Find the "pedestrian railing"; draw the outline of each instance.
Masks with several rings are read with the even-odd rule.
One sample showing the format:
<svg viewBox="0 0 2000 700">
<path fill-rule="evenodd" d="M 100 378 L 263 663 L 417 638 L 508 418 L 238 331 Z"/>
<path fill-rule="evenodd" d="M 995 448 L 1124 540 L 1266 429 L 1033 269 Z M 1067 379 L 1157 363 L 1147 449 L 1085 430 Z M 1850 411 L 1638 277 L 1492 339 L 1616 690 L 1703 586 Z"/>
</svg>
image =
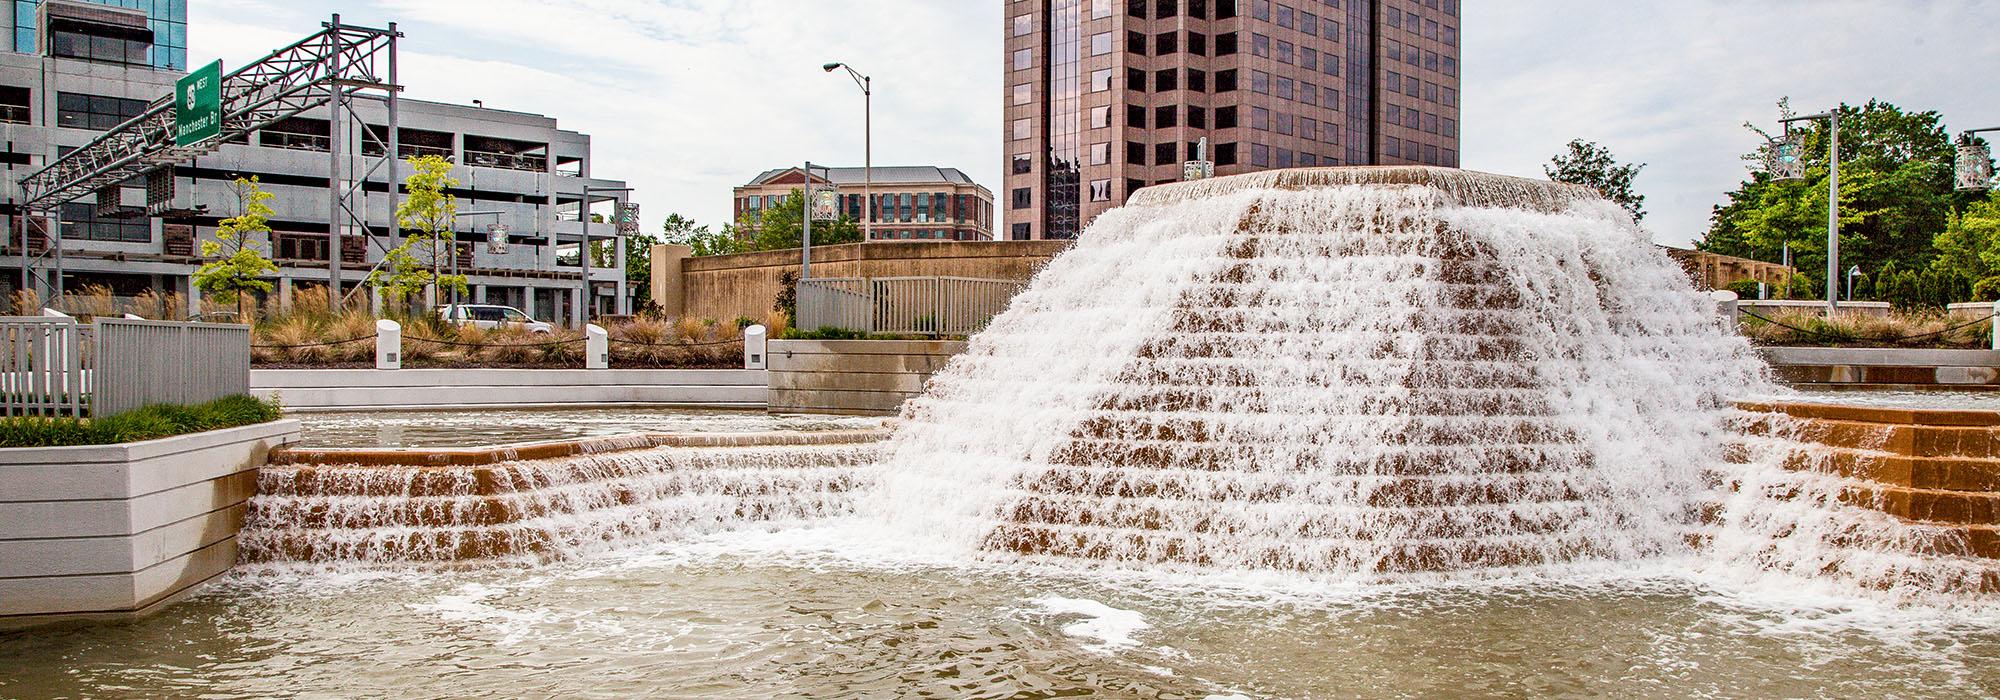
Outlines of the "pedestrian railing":
<svg viewBox="0 0 2000 700">
<path fill-rule="evenodd" d="M 840 328 L 871 333 L 946 336 L 971 335 L 983 329 L 1025 285 L 1023 281 L 934 276 L 928 277 L 858 278 L 819 278 L 798 281 L 797 294 L 798 327 L 805 330 Z"/>
<path fill-rule="evenodd" d="M 80 329 L 75 319 L 67 317 L 12 316 L 0 318 L 0 416 L 80 417 L 86 414 L 88 389 L 83 361 Z"/>
</svg>

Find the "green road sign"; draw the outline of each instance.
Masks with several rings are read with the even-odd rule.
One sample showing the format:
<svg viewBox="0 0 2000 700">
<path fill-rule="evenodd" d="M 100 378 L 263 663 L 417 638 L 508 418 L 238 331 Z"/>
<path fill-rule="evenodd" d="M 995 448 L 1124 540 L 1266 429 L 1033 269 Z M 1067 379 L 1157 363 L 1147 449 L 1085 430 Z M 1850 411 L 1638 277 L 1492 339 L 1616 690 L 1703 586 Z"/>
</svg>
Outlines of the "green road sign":
<svg viewBox="0 0 2000 700">
<path fill-rule="evenodd" d="M 187 146 L 218 136 L 222 130 L 220 108 L 222 77 L 222 63 L 218 60 L 192 72 L 177 81 L 175 91 L 175 103 L 176 145 Z"/>
</svg>

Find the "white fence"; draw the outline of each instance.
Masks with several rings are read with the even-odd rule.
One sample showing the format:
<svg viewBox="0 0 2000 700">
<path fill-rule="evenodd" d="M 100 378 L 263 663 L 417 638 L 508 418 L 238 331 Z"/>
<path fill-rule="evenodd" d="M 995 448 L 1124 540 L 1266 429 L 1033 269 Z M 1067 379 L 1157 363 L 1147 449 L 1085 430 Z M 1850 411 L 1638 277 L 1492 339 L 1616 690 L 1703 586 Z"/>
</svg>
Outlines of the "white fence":
<svg viewBox="0 0 2000 700">
<path fill-rule="evenodd" d="M 96 387 L 91 404 L 93 415 L 109 416 L 152 404 L 194 405 L 233 395 L 249 393 L 250 329 L 248 325 L 135 320 L 100 318 L 95 321 L 96 348 L 95 359 Z"/>
<path fill-rule="evenodd" d="M 196 404 L 249 391 L 250 335 L 249 326 L 98 318 L 93 327 L 80 326 L 74 319 L 63 317 L 0 317 L 0 416 L 110 416 L 151 404 Z"/>
<path fill-rule="evenodd" d="M 872 333 L 957 336 L 975 334 L 1001 312 L 1026 283 L 1022 281 L 950 277 L 896 277 L 888 278 L 821 278 L 798 281 L 796 300 L 799 329 L 839 328 Z"/>
<path fill-rule="evenodd" d="M 81 334 L 78 324 L 72 317 L 0 317 L 0 416 L 80 416 L 84 414 L 88 389 L 83 364 Z"/>
</svg>

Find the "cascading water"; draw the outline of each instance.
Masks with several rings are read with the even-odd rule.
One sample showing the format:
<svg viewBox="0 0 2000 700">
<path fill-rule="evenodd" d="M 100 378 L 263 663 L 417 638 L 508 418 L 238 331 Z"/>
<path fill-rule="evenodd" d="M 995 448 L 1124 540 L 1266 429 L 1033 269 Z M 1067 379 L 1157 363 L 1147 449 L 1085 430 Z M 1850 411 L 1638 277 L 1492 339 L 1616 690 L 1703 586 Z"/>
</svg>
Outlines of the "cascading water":
<svg viewBox="0 0 2000 700">
<path fill-rule="evenodd" d="M 905 409 L 879 484 L 862 509 L 943 548 L 1046 560 L 1230 570 L 1276 569 L 1357 581 L 1476 576 L 1694 557 L 1722 537 L 1719 565 L 1779 570 L 1773 550 L 1824 559 L 1883 550 L 1889 520 L 1841 501 L 1838 485 L 1772 478 L 1799 445 L 1744 449 L 1731 400 L 1775 390 L 1744 339 L 1721 328 L 1709 301 L 1622 211 L 1578 187 L 1423 167 L 1276 171 L 1144 190 L 1129 206 L 1103 215 Z M 1897 567 L 1862 566 L 1878 579 Z"/>
</svg>

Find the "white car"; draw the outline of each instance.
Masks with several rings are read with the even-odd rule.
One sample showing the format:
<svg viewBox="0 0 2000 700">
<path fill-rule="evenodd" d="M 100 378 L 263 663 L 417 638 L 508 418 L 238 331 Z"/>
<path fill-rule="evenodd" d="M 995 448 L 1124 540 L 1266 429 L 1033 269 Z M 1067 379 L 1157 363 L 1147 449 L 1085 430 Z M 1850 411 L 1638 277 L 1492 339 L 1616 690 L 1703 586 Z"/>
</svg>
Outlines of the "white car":
<svg viewBox="0 0 2000 700">
<path fill-rule="evenodd" d="M 509 328 L 523 328 L 534 334 L 548 334 L 553 332 L 552 324 L 535 320 L 520 310 L 509 306 L 480 304 L 443 305 L 438 311 L 441 318 L 449 323 L 486 329 Z"/>
</svg>

